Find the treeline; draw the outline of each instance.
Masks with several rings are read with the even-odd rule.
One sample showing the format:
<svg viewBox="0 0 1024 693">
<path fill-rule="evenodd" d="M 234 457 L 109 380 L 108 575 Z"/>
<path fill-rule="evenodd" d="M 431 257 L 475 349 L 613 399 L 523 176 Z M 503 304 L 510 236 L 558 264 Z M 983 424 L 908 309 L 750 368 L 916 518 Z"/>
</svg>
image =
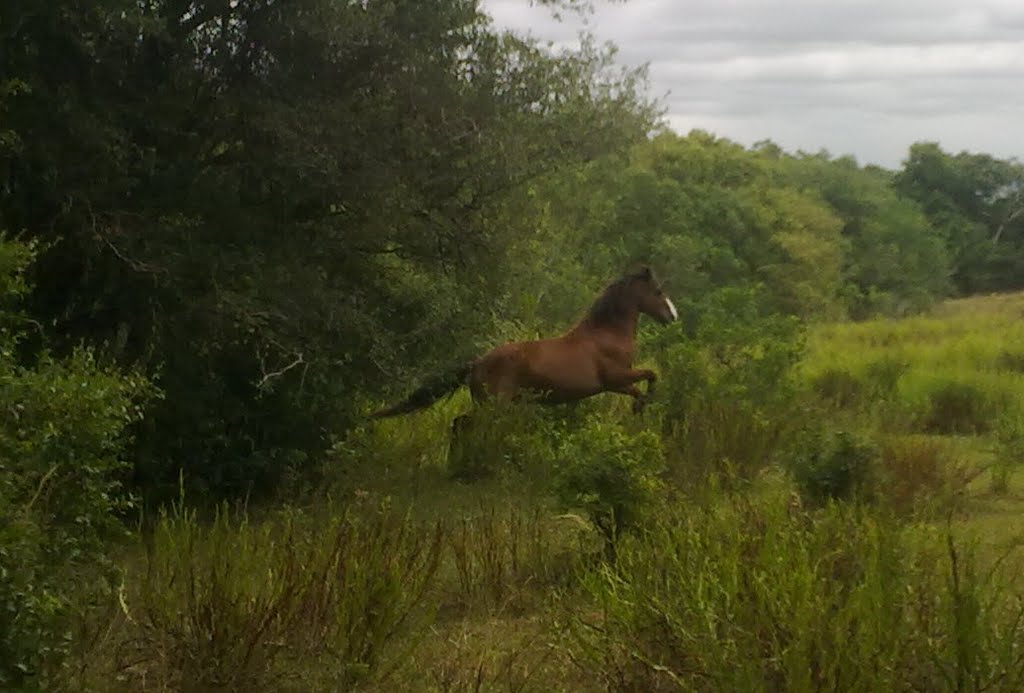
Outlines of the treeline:
<svg viewBox="0 0 1024 693">
<path fill-rule="evenodd" d="M 654 263 L 690 320 L 722 289 L 756 290 L 764 310 L 817 319 L 912 313 L 949 294 L 1016 289 L 1024 284 L 1024 171 L 1020 163 L 917 144 L 896 173 L 825 154 L 788 154 L 770 142 L 746 148 L 701 132 L 681 138 L 659 126 L 657 106 L 645 98 L 644 72 L 618 69 L 612 50 L 589 43 L 561 53 L 493 27 L 476 0 L 394 0 L 389 2 L 116 0 L 42 3 L 16 0 L 0 7 L 0 230 L 36 249 L 16 352 L 18 367 L 34 368 L 43 353 L 63 357 L 83 347 L 97 365 L 146 376 L 158 390 L 131 431 L 132 486 L 152 501 L 174 497 L 182 478 L 196 497 L 273 493 L 287 475 L 308 475 L 335 440 L 373 404 L 405 388 L 420 375 L 498 341 L 558 329 L 576 317 L 604 282 L 637 259 Z"/>
</svg>

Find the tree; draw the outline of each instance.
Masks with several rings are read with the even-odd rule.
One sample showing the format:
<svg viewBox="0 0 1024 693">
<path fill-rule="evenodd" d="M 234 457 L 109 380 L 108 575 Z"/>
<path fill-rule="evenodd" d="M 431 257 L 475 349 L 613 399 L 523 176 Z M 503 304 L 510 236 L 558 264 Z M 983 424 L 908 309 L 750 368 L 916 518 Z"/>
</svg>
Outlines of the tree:
<svg viewBox="0 0 1024 693">
<path fill-rule="evenodd" d="M 922 142 L 912 146 L 902 169 L 896 176 L 895 184 L 900 192 L 920 203 L 934 226 L 944 233 L 953 262 L 953 278 L 958 289 L 964 293 L 1024 288 L 1024 179 L 1024 165 L 1014 160 L 1001 160 L 987 155 L 962 152 L 954 156 L 944 152 L 937 143 Z"/>
<path fill-rule="evenodd" d="M 875 167 L 861 167 L 850 157 L 832 158 L 827 155 L 798 155 L 777 158 L 776 175 L 780 182 L 794 186 L 823 200 L 842 221 L 841 233 L 846 245 L 843 261 L 843 293 L 851 316 L 861 318 L 880 313 L 896 314 L 920 310 L 936 299 L 947 295 L 951 270 L 943 235 L 934 227 L 917 202 L 902 196 L 893 187 L 892 173 Z"/>
<path fill-rule="evenodd" d="M 647 132 L 655 114 L 640 95 L 643 74 L 614 70 L 611 53 L 588 42 L 578 51 L 553 54 L 532 41 L 495 31 L 475 0 L 397 0 L 393 2 L 158 0 L 63 1 L 54 3 L 12 2 L 0 7 L 0 23 L 9 28 L 0 51 L 8 88 L 2 100 L 10 130 L 0 169 L 0 222 L 54 244 L 37 265 L 32 309 L 63 350 L 85 340 L 119 363 L 139 365 L 156 376 L 168 396 L 153 409 L 140 436 L 140 484 L 176 486 L 177 470 L 225 494 L 274 487 L 287 467 L 303 467 L 390 382 L 449 358 L 492 322 L 487 299 L 501 292 L 503 259 L 515 238 L 529 231 L 533 218 L 509 213 L 508 200 L 531 180 L 626 147 Z"/>
</svg>

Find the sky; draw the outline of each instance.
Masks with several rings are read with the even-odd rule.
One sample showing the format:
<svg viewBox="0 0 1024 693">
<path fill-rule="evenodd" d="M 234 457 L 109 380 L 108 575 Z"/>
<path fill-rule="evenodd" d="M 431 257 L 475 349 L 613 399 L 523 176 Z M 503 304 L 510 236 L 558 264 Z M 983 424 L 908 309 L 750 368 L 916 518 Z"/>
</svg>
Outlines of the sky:
<svg viewBox="0 0 1024 693">
<path fill-rule="evenodd" d="M 983 152 L 1001 158 L 1024 158 L 1024 0 L 629 0 L 623 4 L 599 2 L 595 13 L 583 19 L 570 13 L 558 23 L 544 7 L 531 7 L 529 0 L 483 0 L 497 26 L 526 32 L 558 46 L 574 44 L 582 28 L 619 47 L 619 63 L 634 66 L 649 64 L 651 96 L 661 100 L 669 126 L 683 135 L 696 127 L 747 145 L 768 138 L 787 150 L 852 155 L 861 163 L 897 168 L 915 141 L 937 141 L 945 150 Z"/>
</svg>

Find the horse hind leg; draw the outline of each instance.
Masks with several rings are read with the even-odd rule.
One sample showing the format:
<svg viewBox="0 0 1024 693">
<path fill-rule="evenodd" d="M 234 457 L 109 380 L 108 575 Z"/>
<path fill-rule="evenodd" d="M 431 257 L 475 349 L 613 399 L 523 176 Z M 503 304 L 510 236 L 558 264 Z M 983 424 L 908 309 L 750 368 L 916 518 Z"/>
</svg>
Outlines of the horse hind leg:
<svg viewBox="0 0 1024 693">
<path fill-rule="evenodd" d="M 468 427 L 470 422 L 470 414 L 463 414 L 456 417 L 452 422 L 450 432 L 450 443 L 455 443 L 459 437 L 463 434 Z"/>
<path fill-rule="evenodd" d="M 467 472 L 468 465 L 466 457 L 467 451 L 464 446 L 465 440 L 472 421 L 470 414 L 463 414 L 456 417 L 451 424 L 448 446 L 448 466 L 455 476 L 470 476 Z"/>
</svg>

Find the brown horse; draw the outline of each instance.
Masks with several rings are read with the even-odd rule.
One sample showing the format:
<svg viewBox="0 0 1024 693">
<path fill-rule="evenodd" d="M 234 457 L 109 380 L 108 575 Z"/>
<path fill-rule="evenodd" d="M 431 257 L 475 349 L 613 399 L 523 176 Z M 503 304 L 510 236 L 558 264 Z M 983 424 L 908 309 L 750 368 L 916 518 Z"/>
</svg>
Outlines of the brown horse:
<svg viewBox="0 0 1024 693">
<path fill-rule="evenodd" d="M 475 402 L 490 397 L 515 398 L 529 393 L 543 403 L 563 403 L 582 399 L 604 392 L 614 392 L 634 397 L 634 411 L 639 411 L 653 391 L 657 376 L 652 370 L 632 368 L 639 315 L 643 312 L 664 325 L 678 318 L 676 308 L 664 293 L 649 267 L 643 267 L 622 277 L 607 287 L 580 321 L 561 337 L 503 344 L 478 358 L 426 383 L 402 402 L 374 413 L 371 418 L 382 418 L 409 413 L 425 408 L 467 383 Z M 647 381 L 646 392 L 641 391 L 636 384 L 641 381 Z"/>
</svg>

